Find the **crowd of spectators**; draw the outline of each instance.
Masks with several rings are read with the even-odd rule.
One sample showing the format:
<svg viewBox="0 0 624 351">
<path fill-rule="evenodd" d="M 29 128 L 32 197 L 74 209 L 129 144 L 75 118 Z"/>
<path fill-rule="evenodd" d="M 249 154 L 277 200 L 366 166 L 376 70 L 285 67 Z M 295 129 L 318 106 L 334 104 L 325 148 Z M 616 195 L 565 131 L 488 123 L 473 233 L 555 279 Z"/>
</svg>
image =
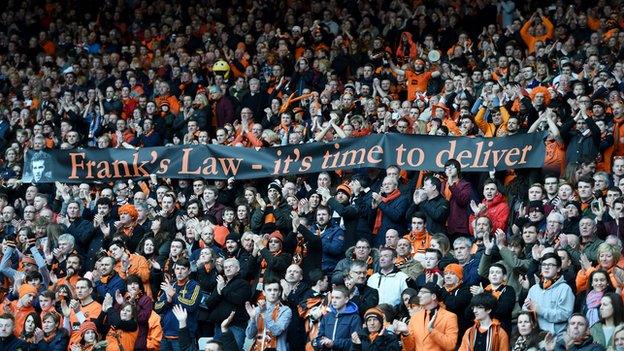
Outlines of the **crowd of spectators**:
<svg viewBox="0 0 624 351">
<path fill-rule="evenodd" d="M 577 1 L 468 1 L 344 0 L 318 1 L 222 0 L 136 1 L 7 0 L 0 5 L 0 273 L 0 350 L 106 351 L 205 350 L 344 350 L 431 351 L 624 350 L 624 196 L 624 7 L 621 0 Z M 170 179 L 156 176 L 112 182 L 68 184 L 52 178 L 36 165 L 34 183 L 22 182 L 24 153 L 77 148 L 102 149 L 207 144 L 257 148 L 364 137 L 375 132 L 489 138 L 543 132 L 546 151 L 543 168 L 483 173 L 463 172 L 467 166 L 451 158 L 442 172 L 402 170 L 399 166 L 252 180 Z"/>
</svg>

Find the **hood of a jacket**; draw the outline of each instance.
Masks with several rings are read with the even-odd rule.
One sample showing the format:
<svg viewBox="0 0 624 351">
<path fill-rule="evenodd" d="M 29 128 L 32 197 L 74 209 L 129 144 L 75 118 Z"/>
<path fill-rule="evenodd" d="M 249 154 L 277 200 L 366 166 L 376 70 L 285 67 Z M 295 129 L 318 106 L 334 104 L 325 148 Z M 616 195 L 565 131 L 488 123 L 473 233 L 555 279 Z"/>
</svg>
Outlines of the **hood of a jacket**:
<svg viewBox="0 0 624 351">
<path fill-rule="evenodd" d="M 505 198 L 501 192 L 497 193 L 491 201 L 485 200 L 485 203 L 489 209 L 490 208 L 498 205 L 501 203 L 505 202 Z"/>
<path fill-rule="evenodd" d="M 342 312 L 338 313 L 334 307 L 330 305 L 330 311 L 337 315 L 343 315 L 354 314 L 358 313 L 358 309 L 357 305 L 353 302 L 349 301 Z"/>
</svg>

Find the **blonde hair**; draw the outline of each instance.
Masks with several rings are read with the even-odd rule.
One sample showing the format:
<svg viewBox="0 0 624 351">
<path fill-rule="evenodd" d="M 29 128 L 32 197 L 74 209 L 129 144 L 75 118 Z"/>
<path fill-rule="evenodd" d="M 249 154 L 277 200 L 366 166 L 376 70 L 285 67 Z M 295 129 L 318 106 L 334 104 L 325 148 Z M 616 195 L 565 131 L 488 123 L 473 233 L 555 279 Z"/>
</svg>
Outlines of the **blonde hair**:
<svg viewBox="0 0 624 351">
<path fill-rule="evenodd" d="M 598 257 L 602 252 L 607 252 L 612 254 L 613 255 L 614 265 L 620 260 L 621 256 L 621 254 L 619 250 L 614 246 L 608 243 L 604 242 L 598 246 L 596 253 Z"/>
</svg>

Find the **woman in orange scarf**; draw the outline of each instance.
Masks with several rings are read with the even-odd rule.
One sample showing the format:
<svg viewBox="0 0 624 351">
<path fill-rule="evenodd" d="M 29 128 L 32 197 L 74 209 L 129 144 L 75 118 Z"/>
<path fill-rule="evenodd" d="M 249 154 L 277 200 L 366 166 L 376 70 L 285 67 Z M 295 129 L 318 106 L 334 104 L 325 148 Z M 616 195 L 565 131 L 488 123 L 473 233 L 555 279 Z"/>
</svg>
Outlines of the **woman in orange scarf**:
<svg viewBox="0 0 624 351">
<path fill-rule="evenodd" d="M 98 318 L 96 323 L 101 334 L 106 334 L 106 338 L 107 346 L 106 351 L 127 351 L 134 350 L 135 344 L 138 334 L 138 325 L 136 319 L 136 309 L 133 304 L 127 302 L 121 305 L 119 310 L 113 308 L 113 297 L 109 294 L 107 294 L 102 304 L 102 312 Z"/>
<path fill-rule="evenodd" d="M 59 327 L 60 319 L 60 314 L 53 312 L 49 312 L 44 315 L 42 322 L 42 329 L 35 332 L 35 340 L 37 345 L 37 349 L 42 350 L 64 350 L 67 348 L 69 341 L 69 334 L 67 330 Z"/>
<path fill-rule="evenodd" d="M 97 331 L 97 327 L 95 323 L 90 321 L 86 321 L 80 326 L 79 333 L 81 338 L 79 343 L 75 343 L 70 345 L 69 351 L 92 351 L 98 342 L 99 337 Z"/>
</svg>

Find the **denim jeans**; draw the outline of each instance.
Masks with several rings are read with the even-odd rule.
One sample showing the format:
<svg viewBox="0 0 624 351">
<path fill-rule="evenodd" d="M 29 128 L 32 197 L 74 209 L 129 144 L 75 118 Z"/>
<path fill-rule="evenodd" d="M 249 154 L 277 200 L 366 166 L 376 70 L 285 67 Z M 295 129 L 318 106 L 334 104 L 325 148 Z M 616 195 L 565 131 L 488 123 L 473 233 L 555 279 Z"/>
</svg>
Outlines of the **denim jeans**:
<svg viewBox="0 0 624 351">
<path fill-rule="evenodd" d="M 161 351 L 180 351 L 179 341 L 175 339 L 168 339 L 163 337 L 161 341 L 160 348 Z"/>
<path fill-rule="evenodd" d="M 245 342 L 245 328 L 244 328 L 237 326 L 231 326 L 228 328 L 233 334 L 235 339 L 238 346 L 239 350 L 242 350 Z M 222 333 L 221 329 L 220 324 L 219 324 L 215 326 L 214 339 L 216 340 L 220 340 L 223 333 Z M 162 347 L 161 350 L 162 351 Z"/>
</svg>

